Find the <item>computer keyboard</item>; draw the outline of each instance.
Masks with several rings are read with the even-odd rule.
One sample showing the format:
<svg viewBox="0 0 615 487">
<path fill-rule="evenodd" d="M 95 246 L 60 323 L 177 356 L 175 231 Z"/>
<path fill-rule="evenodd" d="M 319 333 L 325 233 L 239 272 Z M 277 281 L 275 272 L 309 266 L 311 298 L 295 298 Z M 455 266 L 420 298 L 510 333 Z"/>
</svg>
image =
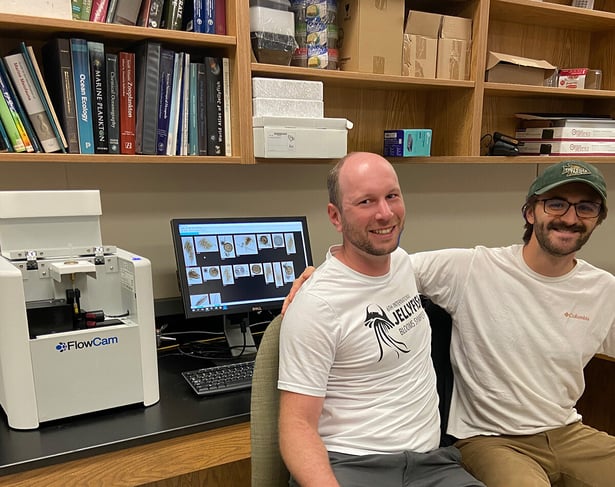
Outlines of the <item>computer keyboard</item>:
<svg viewBox="0 0 615 487">
<path fill-rule="evenodd" d="M 230 363 L 218 366 L 204 368 L 182 372 L 182 375 L 189 384 L 197 395 L 203 396 L 250 388 L 252 381 L 252 377 L 254 366 L 254 360 L 235 363 Z"/>
</svg>

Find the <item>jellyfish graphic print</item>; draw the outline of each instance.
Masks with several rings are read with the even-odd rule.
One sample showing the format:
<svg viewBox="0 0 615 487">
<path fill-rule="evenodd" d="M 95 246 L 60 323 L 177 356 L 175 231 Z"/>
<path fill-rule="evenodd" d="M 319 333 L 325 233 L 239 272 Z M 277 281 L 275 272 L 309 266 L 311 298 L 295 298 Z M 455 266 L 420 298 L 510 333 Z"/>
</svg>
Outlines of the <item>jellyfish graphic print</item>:
<svg viewBox="0 0 615 487">
<path fill-rule="evenodd" d="M 382 360 L 385 346 L 394 350 L 399 358 L 400 353 L 407 353 L 411 351 L 406 345 L 406 344 L 390 336 L 389 331 L 395 327 L 394 323 L 390 320 L 382 308 L 377 305 L 373 304 L 366 307 L 366 313 L 365 326 L 373 329 L 377 340 L 380 352 L 379 361 Z"/>
</svg>

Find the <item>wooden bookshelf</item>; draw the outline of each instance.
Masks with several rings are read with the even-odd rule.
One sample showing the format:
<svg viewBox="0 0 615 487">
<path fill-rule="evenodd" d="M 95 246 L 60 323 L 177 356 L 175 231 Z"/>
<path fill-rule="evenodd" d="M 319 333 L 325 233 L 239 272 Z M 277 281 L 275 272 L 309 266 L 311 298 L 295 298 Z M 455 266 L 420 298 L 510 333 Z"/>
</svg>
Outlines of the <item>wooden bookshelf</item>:
<svg viewBox="0 0 615 487">
<path fill-rule="evenodd" d="M 532 0 L 405 0 L 406 8 L 472 18 L 473 27 L 470 80 L 464 81 L 414 79 L 408 77 L 322 70 L 255 63 L 251 57 L 249 3 L 236 0 L 227 0 L 227 35 L 223 36 L 118 25 L 5 14 L 0 14 L 0 55 L 5 55 L 25 40 L 38 50 L 45 41 L 54 36 L 78 36 L 103 42 L 112 50 L 124 49 L 143 39 L 157 40 L 167 46 L 200 54 L 205 51 L 229 57 L 231 61 L 231 129 L 233 144 L 232 157 L 162 156 L 114 156 L 62 154 L 0 154 L 0 162 L 80 163 L 191 164 L 249 164 L 277 161 L 254 158 L 252 131 L 251 76 L 323 81 L 324 87 L 325 116 L 347 118 L 355 125 L 348 135 L 348 149 L 381 152 L 383 130 L 393 128 L 429 127 L 433 130 L 432 157 L 395 160 L 404 163 L 475 163 L 516 164 L 537 163 L 536 157 L 488 157 L 481 155 L 481 136 L 497 131 L 513 135 L 517 124 L 514 114 L 518 112 L 566 112 L 615 116 L 615 0 L 596 0 L 594 10 L 571 7 L 571 0 L 536 1 Z M 548 61 L 560 67 L 588 67 L 602 69 L 602 90 L 566 90 L 544 87 L 484 82 L 487 53 L 491 50 Z M 593 157 L 588 159 L 595 163 L 611 162 L 609 157 Z M 306 162 L 329 164 L 330 160 L 314 160 Z M 553 162 L 564 158 L 550 157 L 544 161 Z"/>
</svg>

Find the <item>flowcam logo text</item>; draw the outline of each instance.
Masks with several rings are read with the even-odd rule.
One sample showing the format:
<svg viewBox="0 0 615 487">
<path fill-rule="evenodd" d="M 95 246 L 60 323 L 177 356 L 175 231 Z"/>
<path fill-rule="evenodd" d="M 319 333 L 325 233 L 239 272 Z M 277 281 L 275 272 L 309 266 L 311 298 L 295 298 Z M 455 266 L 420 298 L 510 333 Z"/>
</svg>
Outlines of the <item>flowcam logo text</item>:
<svg viewBox="0 0 615 487">
<path fill-rule="evenodd" d="M 62 352 L 72 351 L 86 349 L 96 347 L 114 345 L 120 342 L 117 336 L 111 337 L 96 337 L 90 340 L 59 342 L 55 347 L 57 351 Z"/>
</svg>

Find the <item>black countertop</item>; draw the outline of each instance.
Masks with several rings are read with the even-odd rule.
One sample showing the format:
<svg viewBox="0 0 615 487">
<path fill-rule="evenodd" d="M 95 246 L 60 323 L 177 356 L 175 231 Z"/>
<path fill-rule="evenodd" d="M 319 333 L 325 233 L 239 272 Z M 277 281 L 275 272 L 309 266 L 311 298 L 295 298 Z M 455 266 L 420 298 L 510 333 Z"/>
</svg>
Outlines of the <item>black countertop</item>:
<svg viewBox="0 0 615 487">
<path fill-rule="evenodd" d="M 167 355 L 159 357 L 160 401 L 152 406 L 135 405 L 44 423 L 36 430 L 15 430 L 8 427 L 6 416 L 0 417 L 0 475 L 5 475 L 122 449 L 238 423 L 248 421 L 250 408 L 250 391 L 231 392 L 211 397 L 198 397 L 180 375 L 181 371 L 203 367 L 203 362 L 193 358 L 175 355 Z"/>
</svg>

